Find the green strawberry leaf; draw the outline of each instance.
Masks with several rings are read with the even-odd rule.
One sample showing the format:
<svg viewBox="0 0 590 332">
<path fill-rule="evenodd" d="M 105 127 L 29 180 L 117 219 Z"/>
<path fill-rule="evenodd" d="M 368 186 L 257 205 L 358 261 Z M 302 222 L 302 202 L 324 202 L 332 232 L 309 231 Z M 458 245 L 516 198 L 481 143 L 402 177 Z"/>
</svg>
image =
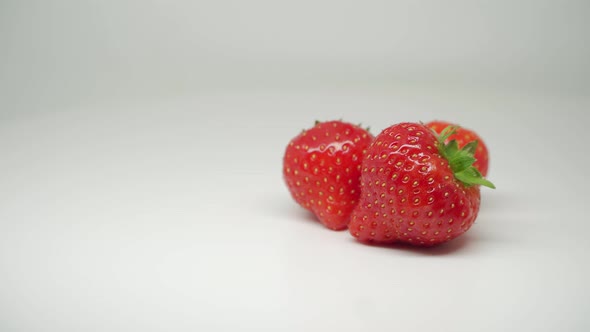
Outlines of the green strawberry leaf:
<svg viewBox="0 0 590 332">
<path fill-rule="evenodd" d="M 464 153 L 456 153 L 449 161 L 452 170 L 456 173 L 462 172 L 463 171 L 470 167 L 475 162 L 475 158 L 471 155 Z"/>
<path fill-rule="evenodd" d="M 495 189 L 494 184 L 484 178 L 481 174 L 473 165 L 476 160 L 474 156 L 479 141 L 472 141 L 466 144 L 463 148 L 459 149 L 457 141 L 453 139 L 450 142 L 446 143 L 447 139 L 455 133 L 457 128 L 456 126 L 448 126 L 437 136 L 439 153 L 448 160 L 450 167 L 454 174 L 455 178 L 462 182 L 467 187 L 474 185 L 482 185 L 490 188 Z"/>
<path fill-rule="evenodd" d="M 475 184 L 482 185 L 490 188 L 495 189 L 495 185 L 481 176 L 480 172 L 474 167 L 470 167 L 460 172 L 455 173 L 455 177 L 464 183 Z"/>
<path fill-rule="evenodd" d="M 456 130 L 459 127 L 455 126 L 451 125 L 452 126 L 447 126 L 447 127 L 443 129 L 439 136 L 439 142 L 446 142 L 447 139 L 454 134 L 455 134 Z"/>
<path fill-rule="evenodd" d="M 457 141 L 455 140 L 451 140 L 447 145 L 445 149 L 445 156 L 449 157 L 450 158 L 454 156 L 458 153 L 459 150 Z"/>
<path fill-rule="evenodd" d="M 471 154 L 475 154 L 479 142 L 476 140 L 475 140 L 468 143 L 464 146 L 462 150 L 464 150 L 467 152 Z"/>
</svg>

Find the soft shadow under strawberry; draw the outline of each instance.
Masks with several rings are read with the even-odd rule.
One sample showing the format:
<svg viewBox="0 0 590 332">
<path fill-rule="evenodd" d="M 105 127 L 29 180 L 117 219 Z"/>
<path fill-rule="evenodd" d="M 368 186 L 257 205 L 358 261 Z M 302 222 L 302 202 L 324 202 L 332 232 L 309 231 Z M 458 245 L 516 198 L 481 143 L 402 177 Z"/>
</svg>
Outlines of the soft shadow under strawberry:
<svg viewBox="0 0 590 332">
<path fill-rule="evenodd" d="M 353 239 L 357 244 L 380 249 L 399 250 L 419 255 L 432 256 L 438 256 L 452 254 L 459 251 L 465 251 L 471 241 L 469 234 L 464 234 L 464 235 L 453 240 L 436 246 L 428 247 L 418 247 L 402 243 L 383 244 L 377 243 L 365 243 Z"/>
</svg>

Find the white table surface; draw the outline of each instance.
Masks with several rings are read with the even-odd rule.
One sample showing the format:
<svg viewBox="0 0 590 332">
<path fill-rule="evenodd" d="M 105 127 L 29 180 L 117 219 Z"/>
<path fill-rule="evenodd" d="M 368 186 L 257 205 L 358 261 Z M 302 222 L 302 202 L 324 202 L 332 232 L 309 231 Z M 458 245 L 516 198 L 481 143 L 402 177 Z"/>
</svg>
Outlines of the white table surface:
<svg viewBox="0 0 590 332">
<path fill-rule="evenodd" d="M 466 331 L 590 331 L 590 294 L 588 188 L 590 97 L 543 92 L 525 94 L 399 89 L 373 90 L 209 92 L 192 96 L 84 103 L 42 111 L 4 113 L 0 126 L 0 331 Z M 385 247 L 361 245 L 346 232 L 328 231 L 292 201 L 283 182 L 281 170 L 283 150 L 290 138 L 315 121 L 341 118 L 371 126 L 373 134 L 398 121 L 454 120 L 481 133 L 491 153 L 490 177 L 498 190 L 482 189 L 482 206 L 477 222 L 466 235 L 443 246 L 427 250 L 393 246 Z"/>
</svg>

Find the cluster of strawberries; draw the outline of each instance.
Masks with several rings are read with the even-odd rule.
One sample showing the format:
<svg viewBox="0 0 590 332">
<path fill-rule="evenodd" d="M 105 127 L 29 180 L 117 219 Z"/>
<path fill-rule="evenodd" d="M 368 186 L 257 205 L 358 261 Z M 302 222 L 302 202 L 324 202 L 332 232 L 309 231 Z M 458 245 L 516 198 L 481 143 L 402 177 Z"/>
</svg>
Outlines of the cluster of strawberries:
<svg viewBox="0 0 590 332">
<path fill-rule="evenodd" d="M 339 121 L 317 123 L 291 140 L 286 149 L 283 162 L 283 174 L 290 193 L 297 203 L 309 210 L 328 228 L 334 230 L 348 229 L 351 234 L 362 242 L 383 243 L 399 242 L 419 246 L 432 246 L 454 239 L 467 231 L 476 219 L 480 204 L 480 186 L 495 187 L 483 177 L 487 175 L 489 158 L 486 146 L 475 132 L 441 121 L 436 121 L 425 124 L 404 122 L 390 126 L 374 137 L 362 127 Z"/>
</svg>

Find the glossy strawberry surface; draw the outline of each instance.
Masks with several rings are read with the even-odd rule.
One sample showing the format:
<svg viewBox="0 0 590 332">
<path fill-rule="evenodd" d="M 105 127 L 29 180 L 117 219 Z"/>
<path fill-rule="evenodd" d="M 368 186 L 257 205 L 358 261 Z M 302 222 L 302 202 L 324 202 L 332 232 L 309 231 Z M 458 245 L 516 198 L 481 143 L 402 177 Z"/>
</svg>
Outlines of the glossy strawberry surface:
<svg viewBox="0 0 590 332">
<path fill-rule="evenodd" d="M 480 192 L 479 185 L 466 185 L 455 177 L 448 160 L 439 153 L 439 143 L 434 133 L 425 125 L 414 123 L 400 123 L 387 128 L 378 135 L 369 147 L 362 164 L 361 187 L 361 195 L 359 203 L 352 213 L 349 228 L 350 233 L 362 242 L 387 243 L 401 242 L 421 246 L 431 246 L 448 241 L 466 232 L 473 224 L 478 214 L 480 203 Z"/>
<path fill-rule="evenodd" d="M 298 204 L 314 213 L 321 222 L 328 228 L 334 230 L 342 230 L 348 226 L 351 212 L 358 202 L 360 191 L 360 185 L 361 163 L 365 152 L 373 137 L 368 131 L 358 126 L 340 121 L 330 121 L 317 124 L 310 129 L 304 131 L 290 141 L 286 149 L 283 160 L 283 173 L 286 184 L 292 196 Z"/>
</svg>

